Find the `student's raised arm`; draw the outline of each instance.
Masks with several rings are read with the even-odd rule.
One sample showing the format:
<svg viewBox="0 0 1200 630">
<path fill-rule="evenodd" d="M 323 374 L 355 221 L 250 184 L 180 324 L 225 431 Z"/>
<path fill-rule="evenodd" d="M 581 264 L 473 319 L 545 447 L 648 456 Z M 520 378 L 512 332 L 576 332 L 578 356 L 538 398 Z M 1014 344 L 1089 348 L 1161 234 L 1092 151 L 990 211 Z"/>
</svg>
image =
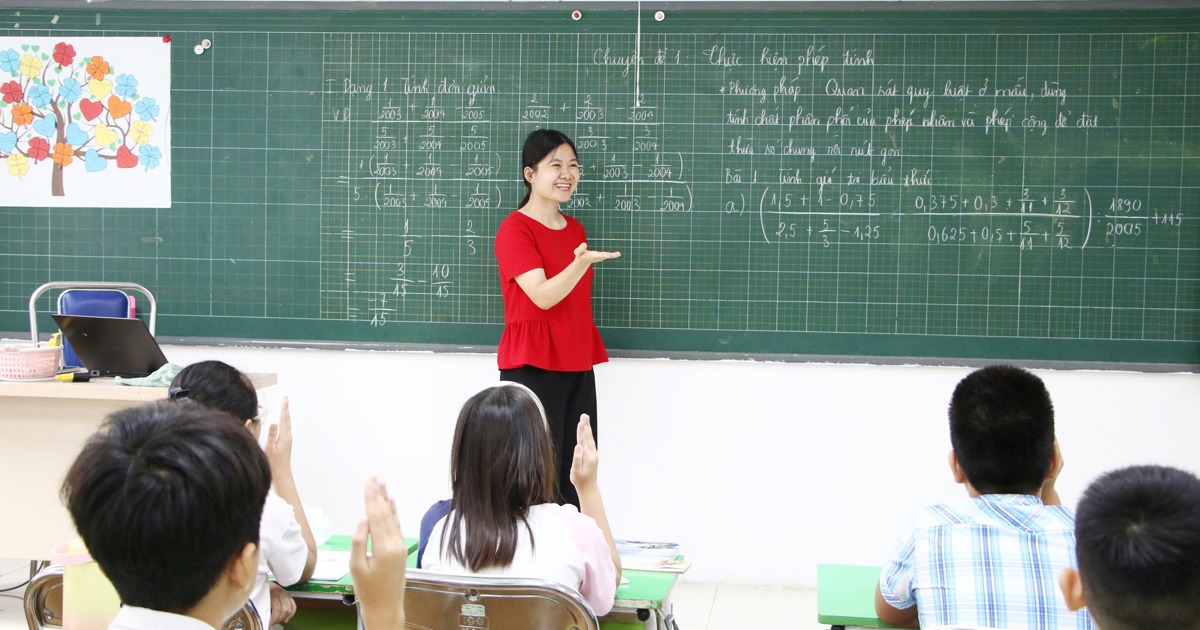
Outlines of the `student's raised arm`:
<svg viewBox="0 0 1200 630">
<path fill-rule="evenodd" d="M 360 522 L 352 537 L 351 546 L 350 569 L 354 584 L 355 594 L 360 603 L 363 625 L 366 630 L 403 630 L 405 625 L 404 602 L 407 556 L 407 544 L 402 533 L 394 502 L 389 497 L 385 486 L 373 478 L 367 482 L 364 492 L 366 519 Z M 373 550 L 367 555 L 368 540 Z"/>
<path fill-rule="evenodd" d="M 617 584 L 620 583 L 622 567 L 619 554 L 607 518 L 597 480 L 598 464 L 598 450 L 591 430 L 590 419 L 587 414 L 581 414 L 580 420 L 577 426 L 577 444 L 575 448 L 570 475 L 571 482 L 575 486 L 580 502 L 580 512 L 592 518 L 604 534 L 616 570 Z"/>
<path fill-rule="evenodd" d="M 317 547 L 314 536 L 308 523 L 293 475 L 291 465 L 291 457 L 293 441 L 288 397 L 282 399 L 278 423 L 269 428 L 265 448 L 266 455 L 270 466 L 275 493 L 292 507 L 296 520 L 300 527 L 301 535 L 307 548 L 307 555 L 299 582 L 305 582 L 310 579 L 315 570 L 317 558 Z"/>
</svg>

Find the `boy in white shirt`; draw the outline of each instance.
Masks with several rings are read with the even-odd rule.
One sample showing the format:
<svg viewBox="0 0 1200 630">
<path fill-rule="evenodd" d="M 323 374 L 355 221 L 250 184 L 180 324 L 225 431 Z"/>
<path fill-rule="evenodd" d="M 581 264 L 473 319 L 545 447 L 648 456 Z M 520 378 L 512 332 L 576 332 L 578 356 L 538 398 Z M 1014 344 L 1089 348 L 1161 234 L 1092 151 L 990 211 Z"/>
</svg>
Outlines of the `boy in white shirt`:
<svg viewBox="0 0 1200 630">
<path fill-rule="evenodd" d="M 109 628 L 115 630 L 211 630 L 219 628 L 245 604 L 255 581 L 259 559 L 258 532 L 262 509 L 272 479 L 266 457 L 252 437 L 224 414 L 195 405 L 180 405 L 164 401 L 113 413 L 85 445 L 64 479 L 62 497 L 86 546 L 116 590 L 124 605 Z M 373 630 L 400 630 L 404 625 L 403 604 L 406 546 L 387 491 L 373 479 L 366 487 L 367 518 L 353 536 L 351 568 L 364 619 Z M 367 538 L 371 539 L 374 554 L 366 556 Z"/>
</svg>

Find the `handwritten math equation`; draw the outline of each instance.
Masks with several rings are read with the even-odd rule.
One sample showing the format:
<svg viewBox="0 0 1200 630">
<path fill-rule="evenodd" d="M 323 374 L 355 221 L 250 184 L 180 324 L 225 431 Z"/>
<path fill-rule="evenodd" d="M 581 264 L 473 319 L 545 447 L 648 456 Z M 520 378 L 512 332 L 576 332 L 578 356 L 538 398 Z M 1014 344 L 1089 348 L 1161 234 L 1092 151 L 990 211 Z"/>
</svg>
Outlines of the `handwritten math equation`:
<svg viewBox="0 0 1200 630">
<path fill-rule="evenodd" d="M 1196 79 L 1196 61 L 1185 57 L 1180 83 L 1146 85 L 1136 72 L 1137 60 L 1115 61 L 1108 49 L 1135 50 L 1142 40 L 1118 34 L 1106 38 L 988 35 L 659 35 L 634 42 L 612 34 L 574 35 L 572 46 L 550 36 L 488 35 L 487 41 L 524 61 L 507 65 L 472 47 L 485 36 L 465 34 L 327 35 L 322 118 L 323 157 L 322 214 L 323 314 L 381 325 L 395 321 L 500 321 L 499 290 L 490 243 L 496 226 L 520 202 L 520 142 L 536 127 L 560 128 L 575 140 L 583 181 L 564 212 L 580 214 L 595 240 L 632 253 L 621 264 L 651 277 L 681 260 L 705 260 L 689 271 L 700 274 L 716 270 L 803 272 L 799 261 L 859 248 L 985 248 L 1005 256 L 1061 256 L 1122 249 L 1171 250 L 1183 269 L 1197 264 L 1199 186 L 1177 141 L 1178 115 L 1161 112 L 1187 74 Z M 361 60 L 364 52 L 383 48 L 409 50 L 407 58 Z M 660 241 L 639 260 L 638 239 L 653 236 Z M 746 256 L 746 248 L 778 248 L 780 256 Z M 728 259 L 710 253 L 713 243 L 730 243 Z"/>
</svg>

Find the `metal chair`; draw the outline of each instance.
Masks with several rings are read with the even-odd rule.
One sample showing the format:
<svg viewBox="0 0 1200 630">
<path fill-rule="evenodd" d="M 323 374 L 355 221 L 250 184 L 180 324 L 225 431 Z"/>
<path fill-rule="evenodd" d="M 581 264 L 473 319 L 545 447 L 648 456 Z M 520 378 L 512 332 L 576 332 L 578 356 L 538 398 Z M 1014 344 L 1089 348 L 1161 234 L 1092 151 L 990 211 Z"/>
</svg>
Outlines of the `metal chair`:
<svg viewBox="0 0 1200 630">
<path fill-rule="evenodd" d="M 54 565 L 42 569 L 31 581 L 27 587 L 23 598 L 26 618 L 29 630 L 43 630 L 47 628 L 59 628 L 63 627 L 61 596 L 63 581 L 63 567 Z M 226 622 L 221 630 L 264 630 L 251 604 L 247 602 L 237 614 Z"/>
<path fill-rule="evenodd" d="M 61 593 L 63 581 L 63 566 L 52 565 L 44 568 L 35 575 L 26 588 L 23 600 L 26 618 L 29 630 L 41 630 L 48 627 L 62 627 L 61 606 Z M 51 597 L 56 598 L 57 606 L 51 603 Z"/>
<path fill-rule="evenodd" d="M 441 630 L 445 628 L 476 627 L 491 630 L 598 630 L 599 623 L 589 603 L 575 590 L 552 581 L 528 578 L 508 578 L 450 575 L 411 570 L 407 574 L 405 597 L 406 627 L 412 630 Z"/>
</svg>

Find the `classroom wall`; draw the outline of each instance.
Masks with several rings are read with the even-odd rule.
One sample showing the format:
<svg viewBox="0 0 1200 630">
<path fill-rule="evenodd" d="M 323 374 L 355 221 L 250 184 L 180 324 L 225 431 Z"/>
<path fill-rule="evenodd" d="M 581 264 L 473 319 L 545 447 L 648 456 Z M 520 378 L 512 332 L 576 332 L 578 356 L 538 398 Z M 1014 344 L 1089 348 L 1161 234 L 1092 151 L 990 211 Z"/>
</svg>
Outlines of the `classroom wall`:
<svg viewBox="0 0 1200 630">
<path fill-rule="evenodd" d="M 617 359 L 596 369 L 600 398 L 600 482 L 616 537 L 676 540 L 695 563 L 685 581 L 814 586 L 817 562 L 880 564 L 905 521 L 920 504 L 955 499 L 965 494 L 948 476 L 945 408 L 954 385 L 969 368 L 631 359 Z M 379 474 L 390 484 L 407 535 L 416 536 L 420 518 L 431 502 L 448 497 L 449 447 L 457 411 L 466 398 L 497 379 L 494 355 L 436 353 L 166 346 L 167 357 L 180 364 L 216 357 L 247 371 L 277 372 L 280 382 L 263 396 L 273 418 L 280 395 L 290 396 L 295 435 L 294 468 L 303 499 L 327 513 L 335 532 L 350 532 L 361 515 L 361 487 L 368 475 Z M 1054 398 L 1066 466 L 1059 485 L 1064 502 L 1074 505 L 1087 483 L 1103 471 L 1131 463 L 1166 463 L 1197 472 L 1196 444 L 1200 442 L 1200 375 L 1078 371 L 1040 371 Z"/>
</svg>

